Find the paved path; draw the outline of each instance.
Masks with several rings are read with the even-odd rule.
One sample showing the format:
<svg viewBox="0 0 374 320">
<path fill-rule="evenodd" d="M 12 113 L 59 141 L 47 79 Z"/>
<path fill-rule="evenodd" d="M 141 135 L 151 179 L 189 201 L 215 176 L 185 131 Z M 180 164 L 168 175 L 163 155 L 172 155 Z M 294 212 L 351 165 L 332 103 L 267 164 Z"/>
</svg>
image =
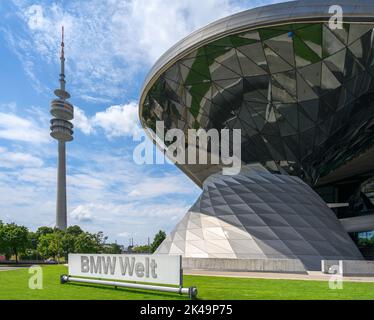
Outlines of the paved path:
<svg viewBox="0 0 374 320">
<path fill-rule="evenodd" d="M 216 271 L 200 270 L 189 270 L 185 269 L 184 272 L 185 275 L 190 275 L 213 276 L 223 277 L 244 278 L 272 279 L 298 280 L 317 281 L 329 281 L 331 276 L 324 274 L 321 272 L 310 272 L 307 274 L 293 274 L 275 273 L 243 272 Z M 344 281 L 357 282 L 374 282 L 374 277 L 360 277 L 344 277 Z"/>
<path fill-rule="evenodd" d="M 21 268 L 24 268 L 22 267 L 11 267 L 5 266 L 7 267 L 3 266 L 0 266 L 0 272 L 2 271 L 6 271 L 17 270 Z"/>
</svg>

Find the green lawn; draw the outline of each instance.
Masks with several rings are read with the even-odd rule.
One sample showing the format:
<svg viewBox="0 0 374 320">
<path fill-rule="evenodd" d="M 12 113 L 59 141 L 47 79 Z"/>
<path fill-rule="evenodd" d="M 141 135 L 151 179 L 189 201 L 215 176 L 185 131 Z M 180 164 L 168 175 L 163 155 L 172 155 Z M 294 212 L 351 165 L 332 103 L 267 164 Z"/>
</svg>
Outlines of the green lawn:
<svg viewBox="0 0 374 320">
<path fill-rule="evenodd" d="M 344 290 L 330 290 L 327 282 L 284 280 L 233 278 L 190 276 L 184 276 L 185 287 L 194 286 L 198 287 L 199 299 L 220 299 L 229 300 L 258 299 L 264 300 L 281 299 L 369 299 L 374 300 L 374 283 L 362 283 L 344 282 Z M 124 299 L 142 300 L 147 299 L 163 300 L 172 299 L 188 299 L 175 294 L 162 293 L 139 290 L 130 290 L 121 288 L 116 290 L 114 288 L 96 285 L 74 284 L 72 283 L 61 285 L 59 281 L 59 275 L 67 273 L 67 268 L 63 266 L 48 266 L 43 268 L 44 290 L 29 290 L 28 285 L 28 280 L 30 276 L 27 269 L 0 272 L 0 300 L 7 299 L 82 299 L 94 300 L 99 299 L 105 300 Z"/>
</svg>

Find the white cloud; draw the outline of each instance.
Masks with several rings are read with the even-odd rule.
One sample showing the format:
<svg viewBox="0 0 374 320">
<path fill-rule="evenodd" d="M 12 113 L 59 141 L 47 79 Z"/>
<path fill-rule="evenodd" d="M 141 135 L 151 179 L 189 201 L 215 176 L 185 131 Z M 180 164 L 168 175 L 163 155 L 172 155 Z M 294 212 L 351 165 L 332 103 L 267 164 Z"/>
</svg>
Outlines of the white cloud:
<svg viewBox="0 0 374 320">
<path fill-rule="evenodd" d="M 126 232 L 122 232 L 118 234 L 119 237 L 124 238 L 128 238 L 130 235 L 130 233 Z"/>
<path fill-rule="evenodd" d="M 232 13 L 240 9 L 229 0 L 151 0 L 100 0 L 78 1 L 15 0 L 16 10 L 6 16 L 18 15 L 21 20 L 2 23 L 0 32 L 4 32 L 9 46 L 23 63 L 26 72 L 35 86 L 50 96 L 52 89 L 46 87 L 56 81 L 59 58 L 60 28 L 63 23 L 66 31 L 67 85 L 74 98 L 109 107 L 98 112 L 96 107 L 93 112 L 76 107 L 74 125 L 86 135 L 96 134 L 90 147 L 77 140 L 68 147 L 68 200 L 70 224 L 78 223 L 89 231 L 102 230 L 112 238 L 138 235 L 144 239 L 155 234 L 160 229 L 170 231 L 189 208 L 198 195 L 199 189 L 181 173 L 166 174 L 171 168 L 136 167 L 131 158 L 131 145 L 120 146 L 101 139 L 102 135 L 112 138 L 132 135 L 140 130 L 137 103 L 120 104 L 130 96 L 134 99 L 144 75 L 159 56 L 184 36 L 214 20 Z M 56 147 L 55 143 L 39 146 L 35 144 L 50 141 L 48 126 L 50 117 L 46 109 L 29 110 L 26 115 L 18 113 L 14 104 L 0 111 L 0 139 L 6 139 L 12 142 L 0 157 L 4 170 L 0 169 L 0 218 L 7 214 L 6 218 L 33 227 L 52 224 L 54 220 L 56 185 Z M 21 148 L 18 142 L 31 142 L 27 148 Z M 256 5 L 255 1 L 245 5 Z"/>
<path fill-rule="evenodd" d="M 70 152 L 69 163 L 77 162 L 81 165 L 69 166 L 67 180 L 69 219 L 69 225 L 78 224 L 86 230 L 94 232 L 102 230 L 113 240 L 125 230 L 140 243 L 145 243 L 147 236 L 151 237 L 160 229 L 170 231 L 187 210 L 198 195 L 199 189 L 181 173 L 166 173 L 165 167 L 161 168 L 155 172 L 153 167 L 136 166 L 129 157 L 124 157 L 121 152 L 116 153 L 110 148 L 104 147 L 107 143 L 103 141 L 103 145 L 96 150 L 89 150 L 89 147 L 80 146 Z M 20 161 L 19 166 L 0 168 L 0 218 L 8 222 L 14 221 L 34 229 L 42 225 L 53 225 L 55 218 L 56 180 L 55 153 L 49 157 L 43 158 L 44 164 L 38 161 L 36 155 L 30 153 L 30 157 L 26 156 L 28 152 L 14 152 L 2 147 L 0 153 L 8 152 L 24 154 L 24 158 L 29 159 L 26 165 L 20 156 L 15 157 Z M 48 166 L 51 160 L 55 166 Z"/>
<path fill-rule="evenodd" d="M 106 111 L 96 113 L 92 120 L 92 125 L 102 128 L 108 137 L 131 136 L 139 132 L 138 109 L 138 105 L 133 102 L 125 105 L 118 105 L 112 106 L 105 110 Z"/>
<path fill-rule="evenodd" d="M 166 230 L 168 233 L 184 215 L 188 211 L 189 205 L 185 203 L 177 201 L 166 201 L 161 204 L 141 201 L 124 204 L 93 203 L 89 203 L 77 206 L 70 214 L 70 219 L 69 224 L 77 223 L 86 230 L 97 231 L 104 230 L 105 234 L 109 234 L 111 241 L 119 238 L 121 243 L 126 244 L 126 239 L 134 237 L 136 243 L 142 244 L 146 243 L 148 237 L 152 238 L 159 230 Z"/>
<path fill-rule="evenodd" d="M 73 121 L 75 127 L 82 131 L 84 134 L 89 135 L 96 132 L 96 128 L 104 131 L 106 137 L 111 138 L 127 136 L 132 136 L 141 130 L 138 118 L 138 106 L 135 102 L 131 102 L 128 104 L 111 106 L 103 111 L 97 112 L 93 117 L 87 117 L 85 113 L 82 109 L 75 107 L 75 117 Z"/>
<path fill-rule="evenodd" d="M 35 143 L 45 143 L 49 141 L 49 135 L 47 131 L 42 128 L 33 120 L 22 117 L 22 118 L 12 113 L 8 113 L 0 112 L 0 138 L 10 140 Z"/>
<path fill-rule="evenodd" d="M 88 135 L 94 132 L 94 129 L 90 121 L 85 114 L 83 110 L 78 107 L 75 106 L 74 109 L 74 119 L 73 121 L 74 127 L 80 129 L 84 134 Z"/>
<path fill-rule="evenodd" d="M 34 63 L 41 58 L 47 63 L 57 65 L 61 24 L 65 26 L 66 34 L 66 50 L 68 83 L 75 88 L 74 92 L 83 98 L 110 99 L 121 96 L 126 92 L 126 88 L 131 87 L 139 73 L 144 74 L 161 54 L 179 40 L 195 30 L 217 19 L 241 10 L 240 6 L 235 5 L 229 0 L 186 0 L 182 1 L 168 0 L 131 0 L 127 1 L 117 0 L 107 0 L 75 1 L 60 3 L 40 0 L 37 5 L 32 0 L 18 1 L 13 0 L 18 10 L 18 15 L 27 27 L 27 32 L 23 34 L 15 34 L 9 30 L 6 34 L 9 42 L 23 62 L 27 73 L 34 79 L 40 64 Z M 36 86 L 41 85 L 35 81 Z"/>
<path fill-rule="evenodd" d="M 206 0 L 202 1 L 192 0 L 177 1 L 173 0 L 137 0 L 135 1 L 130 1 L 127 7 L 115 13 L 112 19 L 114 25 L 118 31 L 117 35 L 118 39 L 123 38 L 122 42 L 115 42 L 116 51 L 124 57 L 130 57 L 131 60 L 139 62 L 146 61 L 153 63 L 158 57 L 179 40 L 186 36 L 191 32 L 219 18 L 223 17 L 240 10 L 239 6 L 232 5 L 231 1 L 225 0 Z"/>
<path fill-rule="evenodd" d="M 124 225 L 141 226 L 145 226 L 145 218 L 150 223 L 153 221 L 159 223 L 168 224 L 179 219 L 187 212 L 189 205 L 179 201 L 159 203 L 152 203 L 142 201 L 138 202 L 134 202 L 121 204 L 112 204 L 98 202 L 85 204 L 77 206 L 70 214 L 73 219 L 78 221 L 89 222 L 94 220 L 99 223 L 100 222 L 111 223 L 124 226 Z"/>
<path fill-rule="evenodd" d="M 95 174 L 76 173 L 76 174 L 69 175 L 67 179 L 69 184 L 73 187 L 80 189 L 100 190 L 105 188 L 105 183 L 106 182 L 101 179 L 96 177 Z"/>
<path fill-rule="evenodd" d="M 91 96 L 82 94 L 81 96 L 80 94 L 80 98 L 90 103 L 97 104 L 108 104 L 112 101 L 108 98 L 103 98 Z"/>
<path fill-rule="evenodd" d="M 39 158 L 27 153 L 17 152 L 12 152 L 7 150 L 7 149 L 0 146 L 0 167 L 5 168 L 29 167 L 40 167 L 43 165 L 43 161 Z"/>
<path fill-rule="evenodd" d="M 97 128 L 104 131 L 106 137 L 110 138 L 127 136 L 131 137 L 136 134 L 141 130 L 138 118 L 138 106 L 136 102 L 131 102 L 127 104 L 110 106 L 103 111 L 98 112 L 89 118 L 82 109 L 78 107 L 74 106 L 74 118 L 73 123 L 75 128 L 78 129 L 86 135 L 94 134 Z M 12 112 L 0 112 L 0 139 L 10 140 L 38 144 L 46 143 L 52 141 L 49 135 L 49 124 L 50 116 L 40 108 L 31 107 L 28 112 L 31 117 L 22 117 Z M 11 103 L 9 106 L 1 105 L 3 110 L 11 108 L 15 111 L 16 107 Z"/>
<path fill-rule="evenodd" d="M 56 168 L 51 167 L 47 167 L 35 167 L 25 168 L 17 172 L 17 180 L 28 183 L 37 187 L 47 188 L 55 185 L 57 180 L 57 173 Z"/>
<path fill-rule="evenodd" d="M 14 102 L 9 102 L 11 103 L 6 103 L 0 104 L 0 109 L 4 111 L 2 112 L 6 111 L 10 112 L 15 113 L 17 109 L 17 104 Z"/>
<path fill-rule="evenodd" d="M 77 221 L 82 222 L 91 222 L 92 220 L 92 208 L 88 206 L 85 206 L 81 205 L 76 208 L 70 213 L 70 217 Z"/>
<path fill-rule="evenodd" d="M 191 186 L 189 185 L 178 176 L 166 176 L 164 177 L 148 177 L 143 180 L 137 184 L 133 185 L 129 194 L 130 197 L 137 198 L 153 198 L 171 194 L 175 195 L 180 194 L 189 194 L 191 191 Z"/>
</svg>

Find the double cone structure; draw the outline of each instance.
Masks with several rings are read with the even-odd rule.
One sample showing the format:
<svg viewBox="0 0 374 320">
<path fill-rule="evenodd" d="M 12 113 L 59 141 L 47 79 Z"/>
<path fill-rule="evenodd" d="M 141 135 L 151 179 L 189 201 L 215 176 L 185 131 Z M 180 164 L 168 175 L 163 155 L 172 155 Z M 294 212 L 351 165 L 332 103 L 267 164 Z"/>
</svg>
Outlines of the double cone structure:
<svg viewBox="0 0 374 320">
<path fill-rule="evenodd" d="M 241 151 L 243 164 L 260 164 L 270 172 L 262 174 L 254 173 L 229 177 L 219 176 L 223 166 L 215 164 L 201 165 L 177 164 L 180 169 L 199 186 L 203 188 L 203 195 L 159 249 L 159 253 L 180 254 L 186 257 L 253 258 L 299 258 L 309 268 L 319 267 L 321 259 L 363 259 L 335 214 L 312 189 L 319 192 L 326 202 L 333 205 L 349 206 L 345 213 L 351 214 L 350 199 L 360 192 L 360 187 L 374 172 L 374 2 L 364 0 L 299 0 L 245 11 L 215 22 L 183 39 L 162 56 L 149 73 L 142 91 L 139 114 L 143 126 L 156 143 L 156 123 L 163 120 L 166 130 L 179 129 L 186 133 L 190 129 L 241 129 Z M 331 10 L 340 6 L 343 12 L 343 23 L 333 19 Z M 355 232 L 368 231 L 364 228 Z"/>
</svg>

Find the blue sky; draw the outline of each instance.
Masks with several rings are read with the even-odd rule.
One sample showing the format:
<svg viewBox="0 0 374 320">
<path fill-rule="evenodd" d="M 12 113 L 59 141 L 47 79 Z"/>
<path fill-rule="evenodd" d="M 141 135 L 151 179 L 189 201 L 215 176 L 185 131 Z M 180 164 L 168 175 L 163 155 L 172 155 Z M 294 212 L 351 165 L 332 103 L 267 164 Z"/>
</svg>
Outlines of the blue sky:
<svg viewBox="0 0 374 320">
<path fill-rule="evenodd" d="M 217 19 L 242 10 L 262 5 L 284 1 L 176 0 L 55 0 L 0 0 L 0 220 L 22 224 L 33 230 L 42 225 L 54 226 L 55 216 L 57 143 L 49 136 L 49 108 L 54 89 L 58 87 L 60 33 L 61 24 L 65 26 L 66 64 L 67 89 L 72 95 L 71 101 L 75 107 L 75 140 L 68 144 L 68 221 L 70 225 L 77 224 L 89 231 L 102 231 L 114 241 L 127 245 L 131 237 L 139 244 L 144 243 L 160 229 L 170 232 L 199 195 L 200 189 L 174 166 L 170 164 L 137 166 L 133 161 L 132 154 L 136 145 L 131 136 L 140 130 L 137 109 L 141 87 L 146 74 L 159 56 L 176 42 L 193 31 Z"/>
</svg>

